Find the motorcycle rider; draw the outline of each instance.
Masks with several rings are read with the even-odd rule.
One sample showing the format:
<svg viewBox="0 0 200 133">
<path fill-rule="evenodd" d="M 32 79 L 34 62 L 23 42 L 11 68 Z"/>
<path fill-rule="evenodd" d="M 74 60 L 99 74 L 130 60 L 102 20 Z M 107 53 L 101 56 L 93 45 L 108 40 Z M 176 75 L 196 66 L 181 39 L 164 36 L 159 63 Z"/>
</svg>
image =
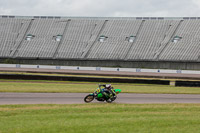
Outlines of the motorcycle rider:
<svg viewBox="0 0 200 133">
<path fill-rule="evenodd" d="M 104 87 L 103 92 L 103 94 L 110 97 L 111 100 L 113 98 L 116 97 L 116 93 L 111 89 L 115 89 L 110 85 L 112 84 L 103 84 L 105 85 L 99 85 L 99 88 L 102 86 Z"/>
</svg>

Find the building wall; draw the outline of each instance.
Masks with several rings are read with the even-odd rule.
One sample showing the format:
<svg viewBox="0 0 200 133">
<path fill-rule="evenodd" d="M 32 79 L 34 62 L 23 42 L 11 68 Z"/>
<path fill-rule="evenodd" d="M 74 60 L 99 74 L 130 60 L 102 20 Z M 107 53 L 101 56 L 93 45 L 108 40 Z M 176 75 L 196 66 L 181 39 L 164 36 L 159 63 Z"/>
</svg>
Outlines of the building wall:
<svg viewBox="0 0 200 133">
<path fill-rule="evenodd" d="M 200 63 L 198 62 L 180 62 L 162 61 L 128 61 L 110 60 L 55 60 L 43 60 L 19 59 L 0 59 L 0 63 L 7 63 L 22 64 L 26 64 L 45 65 L 56 65 L 75 66 L 81 66 L 100 67 L 113 67 L 132 68 L 143 68 L 160 69 L 170 69 L 193 70 L 200 70 Z"/>
</svg>

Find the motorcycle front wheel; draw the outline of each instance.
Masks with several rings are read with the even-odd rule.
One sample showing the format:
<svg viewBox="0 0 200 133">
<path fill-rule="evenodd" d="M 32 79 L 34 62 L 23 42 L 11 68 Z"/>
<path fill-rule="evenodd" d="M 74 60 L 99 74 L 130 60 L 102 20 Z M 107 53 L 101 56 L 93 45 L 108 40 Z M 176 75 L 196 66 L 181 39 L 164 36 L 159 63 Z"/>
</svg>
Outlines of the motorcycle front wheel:
<svg viewBox="0 0 200 133">
<path fill-rule="evenodd" d="M 94 100 L 94 96 L 92 95 L 87 95 L 84 99 L 85 102 L 88 103 Z"/>
</svg>

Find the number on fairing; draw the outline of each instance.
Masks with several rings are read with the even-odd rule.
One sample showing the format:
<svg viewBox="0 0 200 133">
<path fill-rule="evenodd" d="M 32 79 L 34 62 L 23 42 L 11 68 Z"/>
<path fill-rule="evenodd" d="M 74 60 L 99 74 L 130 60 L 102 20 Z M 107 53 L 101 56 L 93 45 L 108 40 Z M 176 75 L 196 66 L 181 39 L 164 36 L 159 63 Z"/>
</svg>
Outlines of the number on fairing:
<svg viewBox="0 0 200 133">
<path fill-rule="evenodd" d="M 99 94 L 100 93 L 100 89 L 99 88 L 96 90 Z"/>
</svg>

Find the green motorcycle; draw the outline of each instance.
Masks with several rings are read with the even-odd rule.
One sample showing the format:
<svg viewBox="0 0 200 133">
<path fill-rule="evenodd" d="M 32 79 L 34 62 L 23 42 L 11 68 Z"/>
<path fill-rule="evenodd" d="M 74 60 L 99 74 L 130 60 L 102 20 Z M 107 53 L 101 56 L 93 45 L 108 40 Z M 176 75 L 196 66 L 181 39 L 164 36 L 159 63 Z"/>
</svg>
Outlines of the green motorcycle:
<svg viewBox="0 0 200 133">
<path fill-rule="evenodd" d="M 117 97 L 117 93 L 118 95 L 121 91 L 121 89 L 111 89 L 111 90 L 114 95 L 115 96 L 110 96 L 110 93 L 108 91 L 107 92 L 105 88 L 102 89 L 100 86 L 99 89 L 98 87 L 94 93 L 91 93 L 84 98 L 84 100 L 86 103 L 90 103 L 91 102 L 95 99 L 98 101 L 104 102 L 105 101 L 109 103 L 113 102 Z"/>
</svg>

